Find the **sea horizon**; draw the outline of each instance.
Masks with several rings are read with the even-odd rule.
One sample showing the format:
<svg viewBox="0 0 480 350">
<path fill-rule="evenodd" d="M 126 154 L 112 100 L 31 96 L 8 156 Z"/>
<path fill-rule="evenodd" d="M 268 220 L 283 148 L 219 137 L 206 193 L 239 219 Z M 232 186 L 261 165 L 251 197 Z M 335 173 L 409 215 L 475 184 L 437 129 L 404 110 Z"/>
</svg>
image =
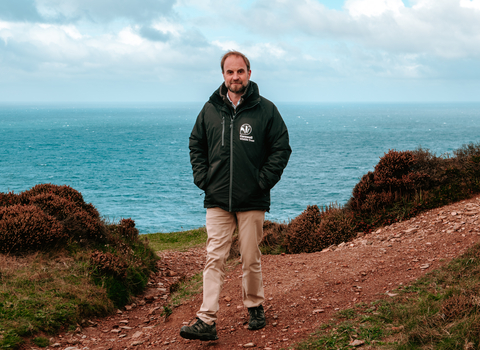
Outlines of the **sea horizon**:
<svg viewBox="0 0 480 350">
<path fill-rule="evenodd" d="M 180 231 L 200 227 L 206 223 L 202 192 L 193 183 L 188 153 L 188 137 L 194 122 L 204 102 L 156 102 L 100 103 L 94 102 L 87 105 L 81 102 L 65 103 L 0 103 L 0 192 L 22 192 L 39 183 L 51 183 L 70 186 L 82 193 L 86 202 L 92 203 L 107 220 L 114 221 L 129 217 L 134 220 L 141 233 Z M 480 143 L 480 103 L 474 102 L 427 103 L 417 102 L 372 103 L 344 102 L 276 103 L 288 127 L 293 151 L 291 159 L 279 183 L 272 191 L 272 207 L 265 219 L 280 222 L 288 222 L 301 213 L 309 205 L 346 204 L 357 181 L 378 163 L 379 158 L 390 149 L 411 150 L 421 147 L 439 155 L 454 151 L 466 143 Z"/>
</svg>

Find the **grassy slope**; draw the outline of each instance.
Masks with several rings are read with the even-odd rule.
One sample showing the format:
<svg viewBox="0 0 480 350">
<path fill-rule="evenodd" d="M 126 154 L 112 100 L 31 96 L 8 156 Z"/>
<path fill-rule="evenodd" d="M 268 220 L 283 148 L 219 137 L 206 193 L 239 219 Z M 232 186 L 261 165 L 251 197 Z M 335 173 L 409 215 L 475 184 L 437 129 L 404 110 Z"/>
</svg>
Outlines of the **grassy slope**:
<svg viewBox="0 0 480 350">
<path fill-rule="evenodd" d="M 480 244 L 477 244 L 464 254 L 447 265 L 426 275 L 411 285 L 396 290 L 397 297 L 367 304 L 358 304 L 353 308 L 339 312 L 334 319 L 321 330 L 295 348 L 301 350 L 324 349 L 326 350 L 353 349 L 349 344 L 356 339 L 376 349 L 392 349 L 401 350 L 426 349 L 459 350 L 480 348 Z"/>
</svg>

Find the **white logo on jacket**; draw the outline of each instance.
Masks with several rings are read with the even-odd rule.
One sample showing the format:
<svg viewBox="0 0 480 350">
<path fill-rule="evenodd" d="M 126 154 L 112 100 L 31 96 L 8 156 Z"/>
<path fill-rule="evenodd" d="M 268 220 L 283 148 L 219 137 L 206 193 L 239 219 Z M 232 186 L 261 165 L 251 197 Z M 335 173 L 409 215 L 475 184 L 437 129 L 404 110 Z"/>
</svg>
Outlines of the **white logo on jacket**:
<svg viewBox="0 0 480 350">
<path fill-rule="evenodd" d="M 253 136 L 247 136 L 250 135 L 252 131 L 252 127 L 248 124 L 243 124 L 240 128 L 240 140 L 243 141 L 255 142 L 253 138 Z"/>
</svg>

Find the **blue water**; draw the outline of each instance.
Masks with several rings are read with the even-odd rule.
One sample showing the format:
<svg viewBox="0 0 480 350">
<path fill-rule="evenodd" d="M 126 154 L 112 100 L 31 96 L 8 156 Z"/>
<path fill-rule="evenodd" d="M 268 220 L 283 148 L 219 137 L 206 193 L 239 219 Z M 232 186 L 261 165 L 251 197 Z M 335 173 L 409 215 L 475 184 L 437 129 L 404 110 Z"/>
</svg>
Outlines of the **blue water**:
<svg viewBox="0 0 480 350">
<path fill-rule="evenodd" d="M 14 191 L 18 193 L 40 183 L 66 184 L 80 191 L 87 202 L 91 202 L 108 221 L 132 217 L 141 233 L 178 231 L 202 226 L 206 223 L 202 192 L 193 184 L 188 152 L 188 137 L 196 117 L 204 103 L 129 106 L 39 105 L 0 105 L 0 192 Z M 289 129 L 293 153 L 281 181 L 272 191 L 272 205 L 266 219 L 287 223 L 311 204 L 325 205 L 334 202 L 342 205 L 349 199 L 352 190 L 363 174 L 371 171 L 382 155 L 390 149 L 412 150 L 420 146 L 429 149 L 438 155 L 450 152 L 470 142 L 480 143 L 480 104 L 277 104 Z"/>
</svg>

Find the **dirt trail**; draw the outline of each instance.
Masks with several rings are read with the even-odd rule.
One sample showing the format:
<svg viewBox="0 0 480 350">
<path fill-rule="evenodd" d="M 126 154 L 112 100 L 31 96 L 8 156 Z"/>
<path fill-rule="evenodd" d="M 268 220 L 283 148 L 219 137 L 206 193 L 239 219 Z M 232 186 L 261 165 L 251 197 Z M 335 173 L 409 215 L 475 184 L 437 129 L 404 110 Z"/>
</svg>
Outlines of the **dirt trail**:
<svg viewBox="0 0 480 350">
<path fill-rule="evenodd" d="M 166 321 L 160 314 L 163 305 L 168 302 L 170 287 L 181 279 L 192 275 L 203 268 L 205 249 L 192 249 L 186 252 L 165 252 L 161 254 L 160 273 L 153 277 L 145 295 L 138 298 L 135 304 L 113 317 L 87 321 L 88 327 L 79 327 L 76 333 L 63 334 L 51 340 L 58 349 L 172 349 L 240 349 L 253 342 L 254 348 L 267 349 L 286 348 L 306 337 L 323 323 L 329 320 L 336 311 L 348 308 L 359 302 L 368 302 L 384 297 L 388 298 L 391 291 L 400 285 L 404 285 L 458 256 L 480 239 L 480 196 L 471 199 L 433 210 L 405 222 L 397 223 L 329 250 L 310 254 L 262 256 L 262 265 L 266 297 L 265 307 L 267 320 L 267 325 L 264 329 L 252 332 L 246 329 L 248 314 L 241 301 L 241 270 L 239 265 L 228 272 L 221 296 L 217 327 L 219 340 L 212 342 L 189 341 L 179 337 L 179 328 L 193 319 L 201 303 L 201 293 L 178 307 Z"/>
</svg>

